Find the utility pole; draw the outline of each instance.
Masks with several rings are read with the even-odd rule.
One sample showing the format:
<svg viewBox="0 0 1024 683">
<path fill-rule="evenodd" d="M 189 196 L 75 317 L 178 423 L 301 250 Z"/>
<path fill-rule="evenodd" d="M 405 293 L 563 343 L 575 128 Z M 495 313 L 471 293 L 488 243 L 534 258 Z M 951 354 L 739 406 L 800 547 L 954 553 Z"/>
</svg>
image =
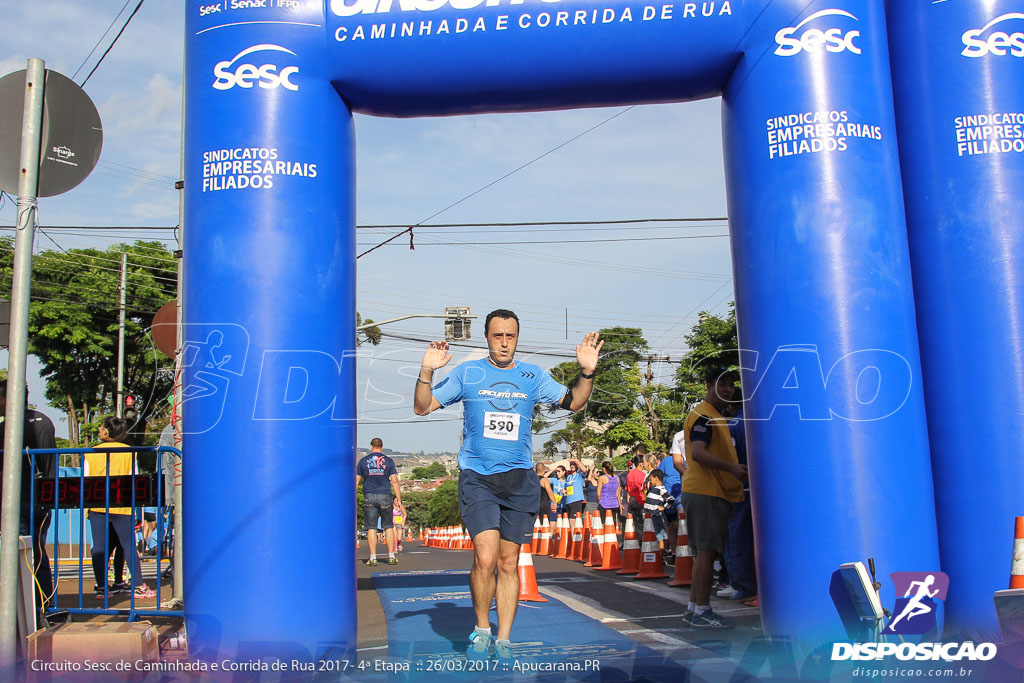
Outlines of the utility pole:
<svg viewBox="0 0 1024 683">
<path fill-rule="evenodd" d="M 38 177 L 45 77 L 44 60 L 32 58 L 27 61 L 20 159 L 20 171 L 17 204 L 17 223 L 12 286 L 9 346 L 9 368 L 6 405 L 2 494 L 2 519 L 0 551 L 0 671 L 13 673 L 16 662 L 18 640 L 17 635 L 18 569 L 23 436 L 26 393 L 26 366 L 33 244 L 37 213 Z"/>
<path fill-rule="evenodd" d="M 127 253 L 123 250 L 121 259 L 119 317 L 116 397 L 116 417 L 123 417 L 124 392 L 123 387 L 125 331 L 126 305 L 126 284 L 127 262 Z"/>
<path fill-rule="evenodd" d="M 175 254 L 177 260 L 176 337 L 175 369 L 173 389 L 173 404 L 172 417 L 175 447 L 183 453 L 183 437 L 182 394 L 183 386 L 181 349 L 184 343 L 183 323 L 185 299 L 183 253 L 185 224 L 184 215 L 185 141 L 185 114 L 186 110 L 185 85 L 183 77 L 180 151 L 179 158 L 179 180 L 174 186 L 179 192 L 177 247 Z M 178 467 L 173 488 L 173 512 L 174 550 L 172 558 L 172 608 L 181 608 L 184 603 L 184 559 L 183 488 L 184 455 L 178 461 Z M 183 74 L 186 67 L 183 62 Z"/>
<path fill-rule="evenodd" d="M 668 356 L 647 355 L 646 359 L 647 363 L 647 370 L 643 377 L 646 384 L 646 390 L 641 392 L 644 401 L 648 411 L 652 434 L 652 439 L 656 442 L 660 442 L 660 419 L 656 413 L 653 394 L 652 383 L 654 378 L 652 366 L 654 362 L 668 362 L 672 359 Z"/>
</svg>

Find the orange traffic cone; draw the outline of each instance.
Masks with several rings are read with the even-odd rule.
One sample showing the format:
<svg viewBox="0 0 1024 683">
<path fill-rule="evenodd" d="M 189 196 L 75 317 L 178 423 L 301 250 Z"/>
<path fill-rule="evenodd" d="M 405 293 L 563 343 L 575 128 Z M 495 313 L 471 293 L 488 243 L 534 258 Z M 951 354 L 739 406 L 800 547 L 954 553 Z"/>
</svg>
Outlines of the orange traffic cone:
<svg viewBox="0 0 1024 683">
<path fill-rule="evenodd" d="M 551 524 L 551 537 L 549 546 L 549 556 L 553 558 L 557 555 L 562 524 L 560 516 L 556 514 L 555 519 Z"/>
<path fill-rule="evenodd" d="M 600 566 L 602 561 L 601 552 L 603 540 L 603 529 L 601 525 L 600 512 L 595 510 L 590 517 L 590 527 L 592 530 L 590 533 L 590 548 L 588 557 L 585 566 L 588 567 Z"/>
<path fill-rule="evenodd" d="M 553 557 L 556 559 L 568 559 L 569 545 L 571 535 L 569 525 L 568 517 L 567 513 L 563 513 L 559 519 L 559 535 L 557 552 Z"/>
<path fill-rule="evenodd" d="M 650 513 L 645 513 L 643 536 L 641 548 L 642 561 L 639 572 L 632 578 L 637 579 L 644 579 L 667 578 L 668 574 L 664 570 L 662 559 L 653 525 L 653 521 Z"/>
<path fill-rule="evenodd" d="M 1015 533 L 1011 571 L 1010 583 L 1009 588 L 1013 589 L 1020 588 L 1024 588 L 1024 517 L 1016 517 L 1015 524 Z"/>
<path fill-rule="evenodd" d="M 520 584 L 519 601 L 549 602 L 539 594 L 534 567 L 532 560 L 532 555 L 529 544 L 522 544 L 518 560 L 518 569 Z"/>
<path fill-rule="evenodd" d="M 551 531 L 548 517 L 542 521 L 537 555 L 550 555 L 551 535 Z"/>
<path fill-rule="evenodd" d="M 688 529 L 683 505 L 678 505 L 678 528 L 675 552 L 675 568 L 673 580 L 668 585 L 673 587 L 680 586 L 690 586 L 692 582 L 692 572 L 694 561 L 694 554 L 688 543 Z"/>
<path fill-rule="evenodd" d="M 424 529 L 420 527 L 418 535 L 418 541 L 422 543 L 425 539 L 424 533 Z"/>
<path fill-rule="evenodd" d="M 639 572 L 641 561 L 641 549 L 640 544 L 637 538 L 632 514 L 627 514 L 624 527 L 624 537 L 622 549 L 622 568 L 617 571 L 617 574 L 635 574 Z"/>
<path fill-rule="evenodd" d="M 611 511 L 607 511 L 604 527 L 602 550 L 602 563 L 600 567 L 595 566 L 594 568 L 603 571 L 620 569 L 621 565 L 620 555 L 618 545 L 618 538 L 616 528 Z"/>
<path fill-rule="evenodd" d="M 569 559 L 578 562 L 584 562 L 583 556 L 585 539 L 587 538 L 584 532 L 584 524 L 579 512 L 573 521 L 574 531 L 572 539 L 573 543 L 573 549 Z"/>
<path fill-rule="evenodd" d="M 576 561 L 583 563 L 585 566 L 589 566 L 589 559 L 591 552 L 591 537 L 592 533 L 591 528 L 591 516 L 584 512 L 582 517 L 581 524 L 582 534 L 581 551 L 576 557 Z"/>
<path fill-rule="evenodd" d="M 535 520 L 531 542 L 531 554 L 536 554 L 539 550 L 540 537 L 541 529 L 541 523 L 539 515 Z"/>
</svg>

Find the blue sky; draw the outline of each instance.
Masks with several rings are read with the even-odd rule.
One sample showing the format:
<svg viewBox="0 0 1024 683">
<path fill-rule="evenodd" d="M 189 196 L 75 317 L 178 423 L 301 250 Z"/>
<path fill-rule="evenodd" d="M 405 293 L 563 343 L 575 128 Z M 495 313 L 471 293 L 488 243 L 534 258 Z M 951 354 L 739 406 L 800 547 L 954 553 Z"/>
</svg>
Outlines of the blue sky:
<svg viewBox="0 0 1024 683">
<path fill-rule="evenodd" d="M 690 103 L 555 112 L 402 120 L 357 116 L 358 225 L 416 224 L 450 206 L 429 223 L 491 223 L 711 217 L 726 216 L 719 99 Z M 481 321 L 474 329 L 474 344 L 482 344 L 482 317 L 495 307 L 513 308 L 522 320 L 521 348 L 570 353 L 586 331 L 619 324 L 642 327 L 654 353 L 678 356 L 684 351 L 682 337 L 703 309 L 724 313 L 733 297 L 728 238 L 694 236 L 726 234 L 724 222 L 687 225 L 659 223 L 622 226 L 417 229 L 414 252 L 405 237 L 358 260 L 358 310 L 377 321 L 410 313 L 441 313 L 447 305 L 469 305 Z M 66 195 L 40 200 L 40 225 L 173 227 L 177 223 L 178 195 L 171 185 L 178 176 L 184 3 L 176 0 L 147 0 L 85 88 L 99 110 L 104 126 L 104 148 L 96 172 Z M 38 57 L 62 73 L 81 83 L 136 3 L 130 2 L 94 55 L 86 56 L 125 5 L 124 0 L 36 0 L 7 7 L 5 40 L 0 55 L 0 75 L 24 68 L 27 57 Z M 424 345 L 392 337 L 364 353 L 359 376 L 360 445 L 379 435 L 395 450 L 456 450 L 459 423 L 447 410 L 431 421 L 413 417 L 411 406 L 412 378 Z M 173 242 L 173 231 L 37 233 L 37 248 L 94 246 L 144 238 Z M 384 332 L 416 338 L 441 338 L 442 321 L 425 319 L 387 325 Z M 360 252 L 399 230 L 359 229 Z M 0 226 L 14 224 L 13 206 L 0 206 Z M 526 167 L 462 202 L 471 194 L 529 162 Z M 42 385 L 32 376 L 29 389 L 36 398 L 42 395 Z M 559 358 L 535 357 L 534 362 L 548 366 Z M 658 369 L 669 378 L 674 367 L 666 365 Z M 456 362 L 472 350 L 459 349 Z"/>
</svg>

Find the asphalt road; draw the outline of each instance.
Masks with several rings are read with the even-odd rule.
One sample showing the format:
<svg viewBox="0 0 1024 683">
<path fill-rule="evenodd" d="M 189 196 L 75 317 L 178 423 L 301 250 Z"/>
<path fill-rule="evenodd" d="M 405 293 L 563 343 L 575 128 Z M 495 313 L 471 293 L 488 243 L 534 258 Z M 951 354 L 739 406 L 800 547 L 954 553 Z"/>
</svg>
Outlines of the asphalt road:
<svg viewBox="0 0 1024 683">
<path fill-rule="evenodd" d="M 541 556 L 533 556 L 539 591 L 545 597 L 558 599 L 569 607 L 678 662 L 686 661 L 699 668 L 704 665 L 717 665 L 738 659 L 751 643 L 761 638 L 759 609 L 712 597 L 713 610 L 735 622 L 734 629 L 709 631 L 690 628 L 680 621 L 689 597 L 688 587 L 668 587 L 669 579 L 638 580 L 610 571 L 596 571 L 580 563 Z M 472 562 L 472 551 L 446 550 L 426 547 L 418 542 L 407 542 L 396 566 L 381 564 L 369 568 L 364 562 L 368 554 L 365 541 L 361 545 L 357 570 L 358 644 L 360 657 L 385 656 L 389 645 L 385 615 L 371 577 L 371 573 L 395 571 L 468 570 Z M 472 629 L 473 624 L 466 624 L 466 633 Z M 666 566 L 666 572 L 671 576 L 673 569 Z"/>
</svg>

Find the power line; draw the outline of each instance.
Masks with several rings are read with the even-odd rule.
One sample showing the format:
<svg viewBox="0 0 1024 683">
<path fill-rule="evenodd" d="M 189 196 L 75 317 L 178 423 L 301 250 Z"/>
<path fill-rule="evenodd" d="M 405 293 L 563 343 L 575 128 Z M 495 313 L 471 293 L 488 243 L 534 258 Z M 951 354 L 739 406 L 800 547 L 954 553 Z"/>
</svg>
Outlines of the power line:
<svg viewBox="0 0 1024 683">
<path fill-rule="evenodd" d="M 123 25 L 118 33 L 85 79 L 79 86 L 83 88 L 91 77 L 95 72 L 121 36 L 131 21 L 143 4 L 145 0 L 140 0 Z"/>
<path fill-rule="evenodd" d="M 131 1 L 132 0 L 126 0 L 123 6 L 111 21 L 106 29 L 97 41 L 86 57 L 70 78 L 75 79 L 87 62 L 89 58 L 93 55 L 100 44 L 110 31 L 113 26 Z"/>
<path fill-rule="evenodd" d="M 728 233 L 718 234 L 683 236 L 642 237 L 630 238 L 604 238 L 569 240 L 536 240 L 532 241 L 516 240 L 515 245 L 563 244 L 636 242 L 645 241 L 678 240 L 685 240 L 729 237 Z M 506 242 L 425 242 L 420 246 L 457 246 L 480 245 L 506 245 Z M 385 246 L 386 242 L 377 246 Z"/>
<path fill-rule="evenodd" d="M 434 224 L 426 225 L 419 224 L 415 227 L 428 228 L 476 227 L 505 227 L 550 226 L 566 225 L 573 226 L 602 225 L 626 225 L 630 224 L 664 222 L 668 223 L 691 222 L 715 222 L 728 221 L 728 217 L 685 217 L 683 218 L 649 218 L 582 221 L 551 221 L 517 222 L 467 223 Z M 408 227 L 401 224 L 380 224 L 376 225 L 357 225 L 357 229 L 382 228 L 390 229 Z"/>
<path fill-rule="evenodd" d="M 491 182 L 476 190 L 419 222 L 416 226 L 411 226 L 380 244 L 358 255 L 356 260 L 408 232 L 410 236 L 410 246 L 412 246 L 412 233 L 415 228 L 436 217 L 527 167 L 618 117 L 633 109 L 636 105 L 631 105 L 584 131 Z"/>
</svg>

